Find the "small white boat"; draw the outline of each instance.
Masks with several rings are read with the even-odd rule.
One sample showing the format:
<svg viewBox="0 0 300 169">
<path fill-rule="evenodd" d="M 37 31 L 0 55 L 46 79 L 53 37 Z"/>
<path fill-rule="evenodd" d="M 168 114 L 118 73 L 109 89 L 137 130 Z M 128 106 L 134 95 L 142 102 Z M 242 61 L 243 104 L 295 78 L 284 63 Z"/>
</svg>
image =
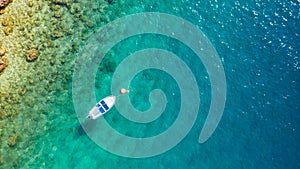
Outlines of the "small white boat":
<svg viewBox="0 0 300 169">
<path fill-rule="evenodd" d="M 96 119 L 101 116 L 108 112 L 114 105 L 116 100 L 116 96 L 111 95 L 111 96 L 106 97 L 101 100 L 90 110 L 88 115 L 87 118 Z"/>
</svg>

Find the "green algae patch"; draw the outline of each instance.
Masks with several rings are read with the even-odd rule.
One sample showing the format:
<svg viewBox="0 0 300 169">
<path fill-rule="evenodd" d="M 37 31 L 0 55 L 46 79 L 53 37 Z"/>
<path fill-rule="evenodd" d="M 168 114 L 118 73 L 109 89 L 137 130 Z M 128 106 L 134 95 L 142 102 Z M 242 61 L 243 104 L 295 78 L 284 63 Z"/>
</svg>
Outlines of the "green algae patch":
<svg viewBox="0 0 300 169">
<path fill-rule="evenodd" d="M 0 167 L 4 162 L 4 160 L 1 154 L 0 156 Z"/>
</svg>

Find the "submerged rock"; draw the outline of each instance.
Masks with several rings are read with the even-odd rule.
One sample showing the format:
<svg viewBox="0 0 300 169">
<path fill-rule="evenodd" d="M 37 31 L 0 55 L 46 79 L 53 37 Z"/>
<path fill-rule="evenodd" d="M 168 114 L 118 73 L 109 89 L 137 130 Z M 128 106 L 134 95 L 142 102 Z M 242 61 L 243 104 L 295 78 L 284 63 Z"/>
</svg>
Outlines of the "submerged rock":
<svg viewBox="0 0 300 169">
<path fill-rule="evenodd" d="M 54 30 L 51 36 L 53 39 L 56 39 L 62 37 L 64 36 L 57 30 Z"/>
<path fill-rule="evenodd" d="M 0 120 L 2 120 L 6 118 L 7 117 L 7 113 L 4 111 L 0 111 Z"/>
<path fill-rule="evenodd" d="M 17 134 L 14 134 L 10 136 L 8 140 L 8 144 L 11 148 L 12 147 L 16 145 L 17 138 L 18 138 Z"/>
<path fill-rule="evenodd" d="M 63 5 L 67 6 L 69 3 L 69 1 L 67 0 L 52 0 L 50 1 L 54 4 Z"/>
<path fill-rule="evenodd" d="M 107 4 L 111 4 L 115 1 L 111 0 L 105 0 L 109 3 Z"/>
<path fill-rule="evenodd" d="M 33 1 L 31 0 L 29 0 L 27 4 L 30 8 L 31 7 L 33 6 Z"/>
<path fill-rule="evenodd" d="M 1 23 L 3 27 L 4 26 L 8 26 L 9 22 L 9 19 L 8 18 L 4 18 Z"/>
<path fill-rule="evenodd" d="M 30 62 L 36 60 L 38 57 L 38 51 L 35 49 L 31 49 L 27 51 L 26 54 L 26 60 Z"/>
<path fill-rule="evenodd" d="M 7 67 L 8 63 L 9 63 L 7 58 L 0 58 L 0 72 L 1 72 Z"/>
<path fill-rule="evenodd" d="M 0 7 L 0 15 L 4 14 L 5 13 L 5 9 L 1 9 Z"/>
<path fill-rule="evenodd" d="M 5 27 L 3 30 L 6 36 L 8 36 L 12 31 L 13 30 L 13 26 L 10 25 L 10 26 Z"/>
<path fill-rule="evenodd" d="M 5 8 L 9 3 L 13 1 L 14 0 L 0 0 L 0 9 L 3 8 Z"/>
<path fill-rule="evenodd" d="M 1 56 L 5 55 L 6 51 L 5 48 L 2 47 L 2 49 L 0 44 L 0 46 L 0 56 Z"/>
<path fill-rule="evenodd" d="M 55 11 L 54 13 L 54 17 L 57 18 L 61 18 L 62 16 L 60 12 L 59 11 Z"/>
</svg>

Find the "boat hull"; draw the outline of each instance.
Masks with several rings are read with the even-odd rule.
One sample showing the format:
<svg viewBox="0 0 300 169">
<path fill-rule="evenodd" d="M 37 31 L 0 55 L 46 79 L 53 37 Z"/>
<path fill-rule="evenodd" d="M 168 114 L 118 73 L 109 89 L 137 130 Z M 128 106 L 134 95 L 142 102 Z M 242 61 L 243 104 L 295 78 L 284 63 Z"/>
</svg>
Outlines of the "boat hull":
<svg viewBox="0 0 300 169">
<path fill-rule="evenodd" d="M 96 119 L 108 112 L 114 105 L 116 100 L 116 96 L 112 96 L 114 95 L 106 97 L 101 100 L 90 110 L 88 115 L 87 117 L 92 119 Z"/>
</svg>

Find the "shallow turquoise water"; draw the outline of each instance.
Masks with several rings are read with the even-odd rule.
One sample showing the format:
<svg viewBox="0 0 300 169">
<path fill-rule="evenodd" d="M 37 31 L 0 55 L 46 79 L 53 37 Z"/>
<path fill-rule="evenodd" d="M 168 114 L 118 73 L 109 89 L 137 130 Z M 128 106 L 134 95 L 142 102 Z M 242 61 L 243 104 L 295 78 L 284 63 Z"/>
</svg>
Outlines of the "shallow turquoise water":
<svg viewBox="0 0 300 169">
<path fill-rule="evenodd" d="M 163 12 L 176 15 L 185 19 L 198 26 L 200 30 L 204 32 L 216 49 L 222 61 L 225 70 L 227 83 L 227 100 L 223 116 L 217 129 L 209 140 L 203 144 L 198 144 L 198 138 L 209 109 L 211 96 L 211 91 L 207 73 L 201 62 L 190 49 L 183 44 L 167 37 L 148 34 L 129 38 L 119 43 L 105 58 L 97 73 L 95 94 L 98 100 L 110 94 L 110 86 L 105 84 L 109 84 L 115 68 L 121 60 L 131 53 L 141 49 L 153 47 L 167 49 L 174 52 L 187 63 L 197 78 L 201 100 L 198 117 L 194 126 L 187 136 L 175 147 L 163 154 L 149 158 L 135 159 L 117 156 L 102 149 L 89 138 L 81 127 L 73 107 L 71 94 L 67 95 L 57 94 L 59 101 L 48 106 L 59 112 L 60 116 L 47 114 L 47 118 L 52 122 L 44 125 L 48 128 L 44 134 L 36 138 L 36 150 L 23 162 L 31 168 L 167 168 L 299 168 L 300 164 L 299 143 L 299 90 L 300 86 L 299 45 L 300 40 L 299 1 L 246 1 L 242 2 L 212 1 L 201 2 L 191 1 L 154 2 L 148 1 L 122 1 L 115 2 L 118 17 L 139 12 Z M 148 124 L 140 124 L 128 121 L 114 109 L 104 117 L 110 125 L 123 134 L 136 137 L 148 137 L 164 131 L 176 119 L 176 112 L 180 101 L 171 94 L 181 95 L 173 78 L 161 71 L 153 70 L 148 70 L 138 74 L 132 82 L 130 97 L 134 106 L 141 110 L 149 109 L 148 95 L 151 90 L 159 88 L 165 92 L 168 102 L 166 110 L 160 118 Z M 68 81 L 69 90 L 72 91 L 72 82 Z M 109 69 L 104 63 L 113 65 Z"/>
</svg>

